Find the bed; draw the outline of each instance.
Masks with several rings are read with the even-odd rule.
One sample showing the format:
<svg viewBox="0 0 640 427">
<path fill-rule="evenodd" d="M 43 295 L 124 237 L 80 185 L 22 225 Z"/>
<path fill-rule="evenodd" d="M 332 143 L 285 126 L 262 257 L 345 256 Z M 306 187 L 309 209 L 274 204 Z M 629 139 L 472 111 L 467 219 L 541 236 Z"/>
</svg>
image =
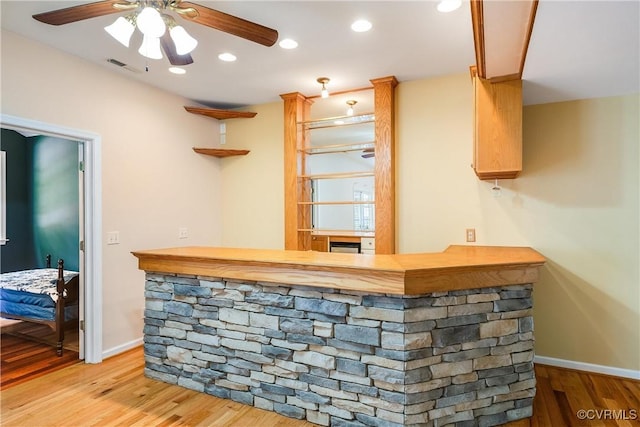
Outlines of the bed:
<svg viewBox="0 0 640 427">
<path fill-rule="evenodd" d="M 68 329 L 78 327 L 78 306 L 79 276 L 78 272 L 64 270 L 64 261 L 59 259 L 57 268 L 51 268 L 51 257 L 47 256 L 47 268 L 4 273 L 0 274 L 0 317 L 48 325 L 56 335 L 56 351 L 58 356 L 62 356 L 63 351 L 64 331 Z"/>
</svg>

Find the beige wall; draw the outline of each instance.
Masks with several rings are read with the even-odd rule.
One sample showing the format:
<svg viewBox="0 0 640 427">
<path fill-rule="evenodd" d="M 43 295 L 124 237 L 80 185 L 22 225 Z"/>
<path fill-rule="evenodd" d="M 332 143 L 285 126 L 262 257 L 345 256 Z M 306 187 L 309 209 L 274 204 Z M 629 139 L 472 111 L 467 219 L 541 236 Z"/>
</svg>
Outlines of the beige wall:
<svg viewBox="0 0 640 427">
<path fill-rule="evenodd" d="M 222 200 L 222 245 L 227 247 L 266 248 L 282 249 L 284 245 L 284 149 L 283 104 L 279 102 L 251 107 L 251 111 L 257 112 L 256 117 L 249 119 L 235 119 L 226 121 L 227 142 L 225 148 L 249 149 L 250 153 L 246 156 L 226 158 L 222 162 L 221 170 L 224 181 Z"/>
<path fill-rule="evenodd" d="M 77 58 L 30 41 L 10 32 L 3 31 L 1 58 L 1 113 L 23 118 L 96 133 L 102 137 L 103 297 L 103 350 L 108 351 L 141 338 L 144 301 L 144 274 L 137 269 L 137 260 L 129 253 L 134 250 L 194 244 L 219 245 L 221 241 L 221 215 L 220 160 L 196 154 L 191 150 L 191 146 L 212 146 L 218 139 L 218 121 L 190 114 L 183 110 L 184 99 L 131 80 Z M 105 233 L 119 230 L 121 245 L 106 245 Z M 178 240 L 178 227 L 188 227 L 190 238 Z"/>
<path fill-rule="evenodd" d="M 638 95 L 525 107 L 524 112 L 524 172 L 518 180 L 501 181 L 502 195 L 495 198 L 490 183 L 477 180 L 471 169 L 472 112 L 471 84 L 467 74 L 399 84 L 397 91 L 397 151 L 398 243 L 399 253 L 440 251 L 450 244 L 464 244 L 464 228 L 477 228 L 478 245 L 531 245 L 549 259 L 535 288 L 536 351 L 538 355 L 636 370 L 640 369 L 639 207 Z M 2 113 L 93 132 L 102 135 L 103 169 L 103 231 L 120 230 L 121 245 L 104 246 L 104 349 L 109 349 L 141 337 L 143 277 L 129 251 L 138 249 L 193 244 L 267 248 L 283 248 L 283 135 L 281 102 L 256 106 L 257 118 L 227 120 L 227 148 L 250 148 L 249 155 L 220 160 L 194 154 L 190 146 L 214 146 L 218 140 L 217 121 L 186 114 L 181 107 L 187 101 L 124 78 L 83 61 L 26 40 L 11 33 L 2 32 Z M 177 227 L 188 226 L 190 239 L 177 240 Z"/>
<path fill-rule="evenodd" d="M 398 88 L 398 235 L 400 252 L 439 251 L 451 243 L 463 243 L 465 228 L 476 228 L 479 245 L 530 245 L 548 258 L 535 289 L 536 354 L 544 356 L 636 370 L 640 369 L 639 184 L 639 96 L 597 99 L 524 107 L 524 171 L 518 179 L 498 181 L 502 188 L 500 198 L 491 193 L 492 182 L 477 181 L 470 167 L 472 152 L 472 112 L 471 84 L 467 75 L 400 84 Z"/>
<path fill-rule="evenodd" d="M 451 244 L 465 244 L 465 228 L 475 228 L 479 245 L 521 245 L 535 248 L 548 258 L 535 292 L 536 351 L 537 355 L 628 369 L 640 370 L 639 220 L 638 95 L 525 107 L 524 112 L 524 171 L 519 179 L 499 181 L 502 191 L 498 198 L 492 191 L 493 182 L 478 181 L 470 167 L 472 156 L 472 91 L 470 79 L 466 74 L 402 83 L 397 88 L 397 229 L 399 252 L 439 252 Z M 236 122 L 227 128 L 230 144 L 255 149 L 246 159 L 223 165 L 224 211 L 223 243 L 227 246 L 282 248 L 282 103 L 257 106 L 278 122 Z M 247 215 L 257 215 L 261 220 L 249 222 Z"/>
</svg>

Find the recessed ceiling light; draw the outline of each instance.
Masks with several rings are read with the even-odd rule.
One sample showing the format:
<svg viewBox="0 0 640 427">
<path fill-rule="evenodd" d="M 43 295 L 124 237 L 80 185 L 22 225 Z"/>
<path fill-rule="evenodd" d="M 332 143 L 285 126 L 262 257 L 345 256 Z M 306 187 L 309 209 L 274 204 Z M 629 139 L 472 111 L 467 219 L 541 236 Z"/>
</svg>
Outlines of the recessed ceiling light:
<svg viewBox="0 0 640 427">
<path fill-rule="evenodd" d="M 460 7 L 462 3 L 462 0 L 442 0 L 438 3 L 437 8 L 437 10 L 444 13 L 452 12 Z"/>
<path fill-rule="evenodd" d="M 178 67 L 170 67 L 169 70 L 171 73 L 181 75 L 186 73 L 186 70 L 182 68 Z"/>
<path fill-rule="evenodd" d="M 297 47 L 299 45 L 298 44 L 295 40 L 287 38 L 285 39 L 284 39 L 279 42 L 279 46 L 284 49 L 293 49 Z"/>
<path fill-rule="evenodd" d="M 221 60 L 227 62 L 232 62 L 236 60 L 237 58 L 236 56 L 230 53 L 226 52 L 225 53 L 219 54 L 218 57 Z"/>
<path fill-rule="evenodd" d="M 351 28 L 353 31 L 358 32 L 364 32 L 369 31 L 372 27 L 372 23 L 366 20 L 362 19 L 356 21 L 352 23 Z"/>
</svg>

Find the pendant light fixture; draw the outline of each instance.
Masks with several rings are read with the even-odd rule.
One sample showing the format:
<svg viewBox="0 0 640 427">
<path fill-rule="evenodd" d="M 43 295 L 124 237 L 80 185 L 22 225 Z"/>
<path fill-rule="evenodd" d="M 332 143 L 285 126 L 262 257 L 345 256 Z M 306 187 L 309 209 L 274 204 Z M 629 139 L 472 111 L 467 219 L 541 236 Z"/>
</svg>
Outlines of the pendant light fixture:
<svg viewBox="0 0 640 427">
<path fill-rule="evenodd" d="M 322 85 L 321 92 L 321 97 L 323 98 L 327 98 L 329 97 L 329 93 L 326 87 L 326 84 L 328 84 L 330 80 L 329 78 L 325 77 L 319 77 L 316 81 Z"/>
<path fill-rule="evenodd" d="M 353 116 L 354 114 L 354 107 L 357 103 L 357 101 L 355 100 L 347 100 L 346 103 L 349 106 L 347 110 L 347 116 Z"/>
</svg>

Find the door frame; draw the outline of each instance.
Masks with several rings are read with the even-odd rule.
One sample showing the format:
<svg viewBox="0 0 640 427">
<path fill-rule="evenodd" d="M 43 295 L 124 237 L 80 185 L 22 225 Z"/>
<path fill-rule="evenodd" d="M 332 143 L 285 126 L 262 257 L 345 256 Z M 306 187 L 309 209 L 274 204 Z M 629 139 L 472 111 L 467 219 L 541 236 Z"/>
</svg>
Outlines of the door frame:
<svg viewBox="0 0 640 427">
<path fill-rule="evenodd" d="M 12 130 L 30 132 L 82 142 L 84 161 L 84 187 L 83 191 L 84 201 L 84 228 L 80 234 L 84 236 L 85 279 L 84 285 L 84 359 L 86 363 L 102 363 L 102 220 L 101 139 L 100 135 L 90 132 L 4 114 L 0 114 L 0 127 Z"/>
</svg>

